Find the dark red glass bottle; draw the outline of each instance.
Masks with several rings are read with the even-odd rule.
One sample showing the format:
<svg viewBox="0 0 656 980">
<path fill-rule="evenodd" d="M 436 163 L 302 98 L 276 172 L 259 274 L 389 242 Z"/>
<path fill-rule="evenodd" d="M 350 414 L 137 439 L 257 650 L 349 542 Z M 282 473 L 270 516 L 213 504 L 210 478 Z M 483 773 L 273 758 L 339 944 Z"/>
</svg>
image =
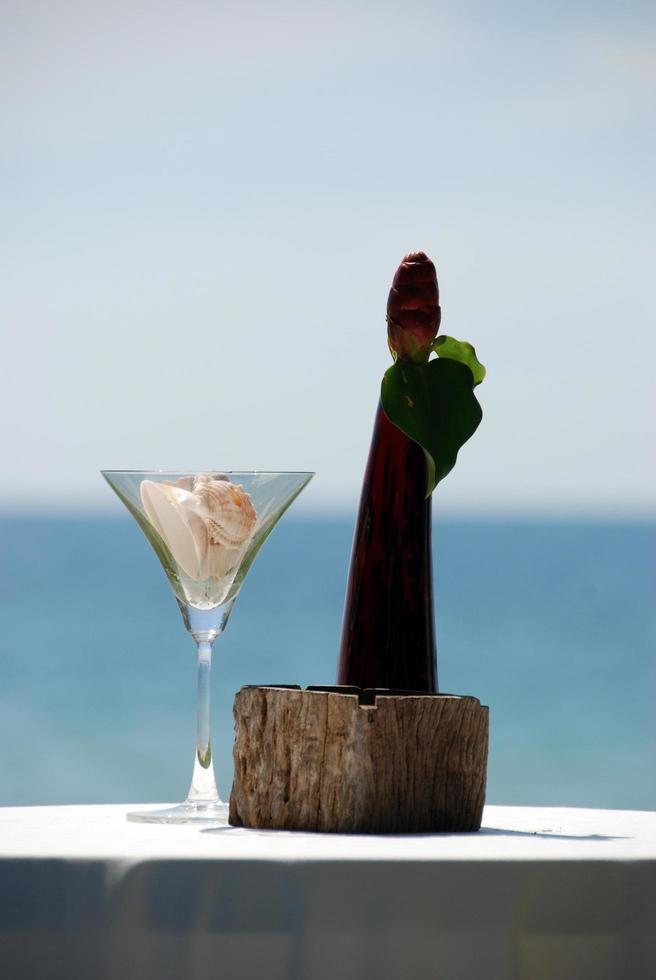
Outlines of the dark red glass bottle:
<svg viewBox="0 0 656 980">
<path fill-rule="evenodd" d="M 437 680 L 432 579 L 431 498 L 426 498 L 426 462 L 423 450 L 390 422 L 379 403 L 362 491 L 351 559 L 342 630 L 338 684 L 431 692 L 437 692 Z"/>
<path fill-rule="evenodd" d="M 437 692 L 437 681 L 432 581 L 431 498 L 426 498 L 427 466 L 423 449 L 392 423 L 379 403 L 363 485 L 351 559 L 342 630 L 338 684 L 361 687 Z M 395 274 L 387 301 L 387 330 L 389 347 L 398 361 L 427 362 L 440 322 L 439 292 L 435 266 L 423 251 L 406 254 Z"/>
</svg>

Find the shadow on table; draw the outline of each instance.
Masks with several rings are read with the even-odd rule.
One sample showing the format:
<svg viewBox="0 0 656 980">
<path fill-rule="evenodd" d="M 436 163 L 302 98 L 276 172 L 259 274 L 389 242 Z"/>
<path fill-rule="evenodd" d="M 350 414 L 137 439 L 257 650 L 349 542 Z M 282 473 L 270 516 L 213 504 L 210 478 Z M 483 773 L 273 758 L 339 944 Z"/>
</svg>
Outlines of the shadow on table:
<svg viewBox="0 0 656 980">
<path fill-rule="evenodd" d="M 323 836 L 330 838 L 335 837 L 369 838 L 398 840 L 402 839 L 461 838 L 468 835 L 464 833 L 441 833 L 429 834 L 425 833 L 373 834 L 338 834 L 304 831 L 242 828 L 244 827 L 227 826 L 205 828 L 200 832 L 209 835 L 228 833 L 255 835 L 263 837 L 276 836 L 287 836 L 294 837 L 300 834 L 308 834 L 314 837 Z M 482 827 L 479 831 L 473 832 L 468 836 L 490 836 L 532 838 L 549 840 L 598 841 L 627 840 L 630 836 L 591 834 L 561 834 L 548 831 L 524 831 L 490 827 Z"/>
<path fill-rule="evenodd" d="M 547 830 L 543 831 L 521 831 L 490 827 L 482 827 L 478 833 L 480 835 L 547 839 L 581 841 L 599 841 L 622 840 L 630 839 L 629 836 L 594 834 L 561 834 L 552 832 Z"/>
</svg>

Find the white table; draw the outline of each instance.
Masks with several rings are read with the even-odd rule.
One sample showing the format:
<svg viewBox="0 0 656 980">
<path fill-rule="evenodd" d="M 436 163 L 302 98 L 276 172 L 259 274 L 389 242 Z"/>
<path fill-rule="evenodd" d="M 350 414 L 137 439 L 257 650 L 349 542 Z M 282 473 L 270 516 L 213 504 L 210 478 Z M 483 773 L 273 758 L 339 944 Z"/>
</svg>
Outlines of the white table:
<svg viewBox="0 0 656 980">
<path fill-rule="evenodd" d="M 0 976 L 4 980 L 66 978 L 163 980 L 251 978 L 309 980 L 397 980 L 521 978 L 527 980 L 653 980 L 656 976 L 656 813 L 488 806 L 480 834 L 379 837 L 339 836 L 127 824 L 127 806 L 0 808 Z"/>
</svg>

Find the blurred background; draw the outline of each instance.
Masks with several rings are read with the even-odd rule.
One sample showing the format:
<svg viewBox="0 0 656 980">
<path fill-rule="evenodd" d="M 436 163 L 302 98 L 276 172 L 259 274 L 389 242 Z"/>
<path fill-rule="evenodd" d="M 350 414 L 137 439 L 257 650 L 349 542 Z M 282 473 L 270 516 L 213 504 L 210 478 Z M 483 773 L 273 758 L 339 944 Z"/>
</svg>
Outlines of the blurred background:
<svg viewBox="0 0 656 980">
<path fill-rule="evenodd" d="M 384 316 L 390 279 L 405 251 L 425 249 L 437 263 L 445 333 L 473 341 L 489 375 L 479 392 L 484 422 L 434 497 L 438 665 L 443 690 L 477 695 L 492 707 L 489 802 L 656 808 L 654 691 L 656 676 L 653 330 L 656 11 L 653 4 L 408 2 L 256 3 L 0 1 L 3 332 L 1 407 L 5 421 L 0 493 L 0 804 L 176 800 L 185 795 L 193 754 L 195 656 L 157 558 L 98 474 L 100 468 L 313 469 L 318 475 L 262 549 L 216 651 L 215 755 L 224 795 L 231 784 L 231 701 L 241 683 L 331 683 L 334 677 L 353 523 L 387 349 Z"/>
</svg>

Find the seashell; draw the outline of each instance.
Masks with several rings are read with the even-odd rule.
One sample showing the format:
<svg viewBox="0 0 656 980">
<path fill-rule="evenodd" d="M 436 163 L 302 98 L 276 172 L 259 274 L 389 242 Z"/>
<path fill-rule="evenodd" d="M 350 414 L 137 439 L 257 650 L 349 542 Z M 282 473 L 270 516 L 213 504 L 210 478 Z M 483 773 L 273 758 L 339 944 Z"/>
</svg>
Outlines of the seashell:
<svg viewBox="0 0 656 980">
<path fill-rule="evenodd" d="M 222 579 L 235 567 L 243 553 L 255 527 L 257 515 L 249 496 L 240 485 L 205 474 L 184 478 L 173 483 L 143 480 L 140 489 L 141 499 L 148 519 L 166 544 L 178 565 L 192 580 Z"/>
<path fill-rule="evenodd" d="M 169 486 L 178 487 L 192 492 L 193 490 L 196 477 L 192 476 L 184 476 L 173 482 L 169 481 L 163 481 L 165 485 Z"/>
<path fill-rule="evenodd" d="M 211 545 L 220 545 L 231 549 L 240 547 L 250 536 L 256 521 L 256 513 L 249 496 L 240 485 L 236 485 L 224 480 L 218 480 L 201 474 L 196 479 L 194 485 L 194 496 L 201 500 L 205 509 L 203 515 L 206 519 Z"/>
</svg>

